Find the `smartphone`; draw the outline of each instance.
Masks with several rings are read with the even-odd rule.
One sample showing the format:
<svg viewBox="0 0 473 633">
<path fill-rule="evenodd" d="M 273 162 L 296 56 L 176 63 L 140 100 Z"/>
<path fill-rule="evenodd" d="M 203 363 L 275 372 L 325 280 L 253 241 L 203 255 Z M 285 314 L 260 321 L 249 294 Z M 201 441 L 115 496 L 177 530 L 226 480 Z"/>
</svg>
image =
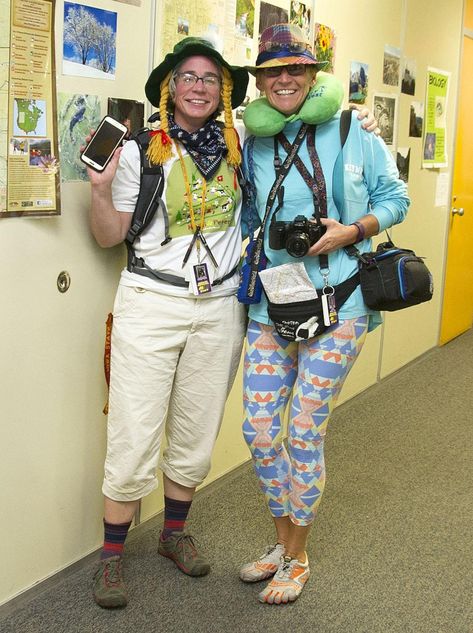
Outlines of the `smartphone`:
<svg viewBox="0 0 473 633">
<path fill-rule="evenodd" d="M 112 157 L 115 150 L 124 138 L 128 131 L 127 127 L 110 116 L 105 116 L 101 122 L 92 138 L 85 148 L 80 157 L 83 162 L 98 172 L 102 172 Z"/>
</svg>

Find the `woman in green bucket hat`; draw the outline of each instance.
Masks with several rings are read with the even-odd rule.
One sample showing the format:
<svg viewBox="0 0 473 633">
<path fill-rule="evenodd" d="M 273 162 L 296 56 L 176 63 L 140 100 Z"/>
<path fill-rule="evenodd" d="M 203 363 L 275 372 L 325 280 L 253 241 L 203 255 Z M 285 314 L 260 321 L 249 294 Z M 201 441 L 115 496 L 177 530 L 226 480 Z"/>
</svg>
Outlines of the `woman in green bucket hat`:
<svg viewBox="0 0 473 633">
<path fill-rule="evenodd" d="M 159 109 L 160 126 L 149 132 L 147 154 L 151 166 L 162 166 L 164 185 L 160 206 L 150 225 L 135 242 L 133 263 L 122 271 L 113 312 L 107 450 L 103 491 L 105 497 L 104 544 L 93 588 L 95 601 L 104 608 L 123 607 L 128 599 L 122 572 L 122 556 L 125 539 L 139 501 L 157 488 L 158 459 L 164 482 L 165 520 L 156 550 L 189 576 L 207 575 L 211 567 L 196 547 L 196 541 L 184 528 L 195 490 L 208 475 L 212 450 L 221 424 L 225 402 L 239 364 L 244 333 L 245 311 L 236 298 L 242 241 L 240 227 L 242 194 L 236 173 L 241 161 L 238 136 L 233 124 L 232 109 L 240 105 L 246 94 L 248 75 L 247 70 L 229 65 L 208 40 L 189 36 L 178 43 L 150 75 L 145 88 L 149 101 Z M 128 141 L 101 174 L 89 169 L 92 192 L 91 223 L 94 236 L 102 247 L 111 247 L 125 240 L 140 191 L 140 153 L 136 142 Z M 159 461 L 163 432 L 168 444 Z M 223 112 L 223 124 L 215 119 Z"/>
</svg>

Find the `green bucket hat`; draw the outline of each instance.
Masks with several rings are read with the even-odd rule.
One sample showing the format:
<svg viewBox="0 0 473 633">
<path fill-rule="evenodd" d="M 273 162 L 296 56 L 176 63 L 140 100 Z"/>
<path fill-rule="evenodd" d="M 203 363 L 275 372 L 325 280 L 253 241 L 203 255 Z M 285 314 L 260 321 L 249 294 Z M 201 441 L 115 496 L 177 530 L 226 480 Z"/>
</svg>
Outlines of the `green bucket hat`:
<svg viewBox="0 0 473 633">
<path fill-rule="evenodd" d="M 180 41 L 175 45 L 172 53 L 168 53 L 163 60 L 151 73 L 145 85 L 145 92 L 148 99 L 155 107 L 159 107 L 160 95 L 160 85 L 165 76 L 181 62 L 187 58 L 193 56 L 203 56 L 211 58 L 230 72 L 233 82 L 233 87 L 231 100 L 233 109 L 239 106 L 243 101 L 246 95 L 247 86 L 249 78 L 247 70 L 242 67 L 232 66 L 227 63 L 219 52 L 214 47 L 211 42 L 202 38 L 194 37 L 187 37 Z"/>
</svg>

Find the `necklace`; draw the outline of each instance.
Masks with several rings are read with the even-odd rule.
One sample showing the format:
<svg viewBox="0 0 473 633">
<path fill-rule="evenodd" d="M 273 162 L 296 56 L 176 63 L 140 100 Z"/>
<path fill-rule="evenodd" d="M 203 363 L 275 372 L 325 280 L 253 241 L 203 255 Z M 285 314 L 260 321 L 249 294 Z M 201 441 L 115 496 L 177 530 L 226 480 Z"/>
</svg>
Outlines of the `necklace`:
<svg viewBox="0 0 473 633">
<path fill-rule="evenodd" d="M 207 253 L 215 268 L 218 268 L 218 264 L 213 255 L 203 234 L 205 222 L 207 182 L 204 176 L 202 176 L 202 193 L 199 225 L 197 226 L 194 210 L 191 190 L 186 167 L 179 144 L 174 138 L 173 141 L 178 154 L 186 189 L 186 195 L 189 209 L 189 213 L 191 228 L 193 232 L 193 237 L 184 257 L 182 266 L 184 267 L 188 260 L 195 243 L 197 248 L 198 261 L 200 264 L 200 246 L 203 245 Z"/>
</svg>

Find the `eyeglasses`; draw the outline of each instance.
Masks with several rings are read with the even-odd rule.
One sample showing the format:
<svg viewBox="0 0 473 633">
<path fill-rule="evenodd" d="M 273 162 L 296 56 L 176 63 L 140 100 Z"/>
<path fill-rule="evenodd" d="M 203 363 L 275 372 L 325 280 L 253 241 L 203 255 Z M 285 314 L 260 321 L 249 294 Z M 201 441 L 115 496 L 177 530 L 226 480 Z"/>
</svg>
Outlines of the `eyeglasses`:
<svg viewBox="0 0 473 633">
<path fill-rule="evenodd" d="M 281 52 L 296 53 L 300 53 L 304 52 L 308 49 L 310 49 L 310 45 L 304 42 L 281 43 L 272 41 L 269 41 L 260 43 L 259 48 L 259 52 Z"/>
<path fill-rule="evenodd" d="M 279 66 L 263 68 L 260 69 L 266 77 L 277 77 L 281 75 L 284 70 L 291 76 L 301 76 L 305 74 L 308 65 L 300 64 L 294 64 L 292 65 Z"/>
<path fill-rule="evenodd" d="M 192 73 L 184 72 L 179 72 L 175 75 L 177 83 L 185 87 L 189 88 L 194 86 L 198 83 L 199 79 L 207 89 L 212 89 L 216 88 L 220 86 L 220 78 L 214 75 L 209 75 L 201 77 L 196 75 Z"/>
</svg>

